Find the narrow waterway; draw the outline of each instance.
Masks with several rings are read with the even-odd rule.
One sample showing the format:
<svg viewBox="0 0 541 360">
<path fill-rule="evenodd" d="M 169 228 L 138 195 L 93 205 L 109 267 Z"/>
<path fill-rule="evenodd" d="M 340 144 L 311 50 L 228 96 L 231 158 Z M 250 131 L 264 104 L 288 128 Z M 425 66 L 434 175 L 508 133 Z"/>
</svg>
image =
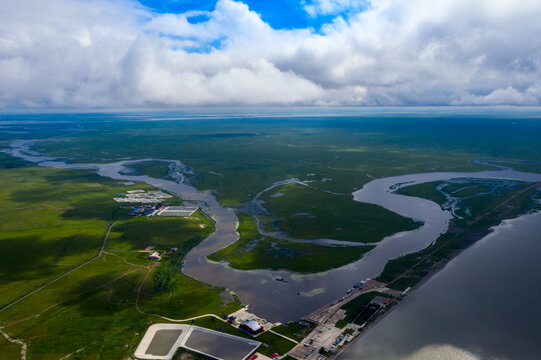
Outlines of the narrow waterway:
<svg viewBox="0 0 541 360">
<path fill-rule="evenodd" d="M 186 255 L 184 270 L 186 274 L 204 282 L 234 290 L 243 302 L 251 305 L 254 312 L 273 321 L 283 322 L 296 319 L 342 296 L 347 289 L 360 280 L 376 277 L 383 269 L 388 260 L 405 254 L 423 249 L 435 240 L 439 235 L 447 230 L 448 222 L 452 217 L 450 212 L 442 210 L 440 206 L 428 200 L 394 194 L 395 189 L 404 185 L 456 178 L 488 178 L 533 181 L 541 181 L 541 175 L 514 171 L 510 169 L 472 173 L 437 173 L 415 174 L 385 178 L 372 181 L 353 193 L 354 200 L 379 205 L 404 216 L 423 222 L 422 226 L 412 231 L 397 233 L 382 240 L 377 247 L 365 255 L 362 259 L 343 267 L 322 273 L 302 275 L 286 271 L 270 271 L 266 270 L 246 271 L 235 270 L 223 264 L 207 261 L 206 256 L 238 240 L 238 235 L 235 230 L 238 222 L 235 212 L 231 209 L 222 207 L 210 191 L 199 191 L 186 183 L 146 176 L 122 175 L 126 170 L 125 166 L 136 161 L 160 160 L 152 159 L 126 160 L 108 164 L 68 164 L 62 160 L 44 156 L 30 150 L 32 142 L 18 141 L 12 143 L 10 154 L 46 166 L 59 168 L 96 169 L 99 174 L 110 178 L 131 181 L 141 181 L 170 192 L 185 200 L 197 201 L 216 219 L 216 231 Z M 162 160 L 171 162 L 179 168 L 185 168 L 181 161 L 175 160 Z M 276 281 L 279 277 L 287 281 Z"/>
<path fill-rule="evenodd" d="M 541 213 L 536 213 L 504 221 L 495 231 L 476 243 L 450 262 L 447 266 L 407 298 L 391 313 L 353 344 L 340 356 L 340 360 L 396 360 L 428 360 L 437 359 L 446 360 L 509 359 L 532 360 L 540 358 L 541 320 L 541 276 L 541 263 L 539 259 L 541 251 Z"/>
</svg>

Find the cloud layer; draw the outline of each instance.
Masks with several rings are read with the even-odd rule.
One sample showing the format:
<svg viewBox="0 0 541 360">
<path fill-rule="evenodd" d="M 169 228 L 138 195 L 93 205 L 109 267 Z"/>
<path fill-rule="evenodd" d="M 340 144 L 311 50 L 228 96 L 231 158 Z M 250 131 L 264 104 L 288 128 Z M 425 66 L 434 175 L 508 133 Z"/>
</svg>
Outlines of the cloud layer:
<svg viewBox="0 0 541 360">
<path fill-rule="evenodd" d="M 537 0 L 408 0 L 374 0 L 370 2 L 343 0 L 317 0 L 303 3 L 313 15 L 343 13 L 318 30 L 310 29 L 275 30 L 240 1 L 219 0 L 211 12 L 194 11 L 182 14 L 158 14 L 134 1 L 78 0 L 21 0 L 1 2 L 0 7 L 0 108 L 108 108 L 243 104 L 266 105 L 541 105 L 541 3 Z"/>
</svg>

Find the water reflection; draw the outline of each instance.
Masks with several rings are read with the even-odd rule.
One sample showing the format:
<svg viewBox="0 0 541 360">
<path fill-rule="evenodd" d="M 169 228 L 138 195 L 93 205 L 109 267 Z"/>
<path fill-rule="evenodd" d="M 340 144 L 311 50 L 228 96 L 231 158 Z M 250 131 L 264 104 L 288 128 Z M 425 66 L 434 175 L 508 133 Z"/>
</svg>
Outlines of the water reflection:
<svg viewBox="0 0 541 360">
<path fill-rule="evenodd" d="M 541 311 L 541 284 L 539 255 L 541 251 L 541 212 L 503 222 L 496 230 L 475 244 L 449 263 L 445 268 L 416 291 L 391 313 L 355 343 L 341 356 L 339 360 L 360 359 L 366 360 L 417 359 L 467 360 L 472 359 L 539 359 Z"/>
</svg>

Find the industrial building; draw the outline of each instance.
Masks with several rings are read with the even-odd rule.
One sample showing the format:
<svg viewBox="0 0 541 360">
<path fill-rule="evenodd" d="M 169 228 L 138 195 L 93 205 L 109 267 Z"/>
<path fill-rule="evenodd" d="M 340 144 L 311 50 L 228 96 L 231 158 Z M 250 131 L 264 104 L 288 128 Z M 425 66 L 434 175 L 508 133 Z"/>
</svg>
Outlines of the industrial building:
<svg viewBox="0 0 541 360">
<path fill-rule="evenodd" d="M 186 217 L 190 216 L 200 208 L 196 206 L 168 206 L 160 210 L 157 214 L 160 216 L 169 216 Z"/>
</svg>

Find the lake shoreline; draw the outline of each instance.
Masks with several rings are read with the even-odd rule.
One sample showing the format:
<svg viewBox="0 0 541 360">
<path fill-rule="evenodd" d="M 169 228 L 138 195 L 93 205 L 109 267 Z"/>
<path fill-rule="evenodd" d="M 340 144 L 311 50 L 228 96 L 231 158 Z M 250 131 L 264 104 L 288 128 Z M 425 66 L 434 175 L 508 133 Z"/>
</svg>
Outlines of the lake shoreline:
<svg viewBox="0 0 541 360">
<path fill-rule="evenodd" d="M 430 281 L 431 279 L 442 271 L 445 270 L 449 263 L 456 259 L 465 252 L 470 249 L 476 244 L 497 231 L 501 226 L 506 225 L 522 217 L 540 212 L 536 210 L 530 211 L 526 213 L 517 215 L 510 218 L 504 218 L 495 226 L 491 226 L 481 233 L 471 234 L 468 240 L 471 241 L 466 247 L 459 250 L 440 267 L 431 271 L 431 272 L 422 278 L 418 283 L 411 287 L 399 302 L 383 314 L 380 315 L 366 327 L 351 341 L 345 344 L 339 351 L 328 358 L 332 360 L 339 359 L 342 354 L 354 344 L 359 341 L 362 337 L 366 335 L 379 323 L 383 320 L 396 309 L 399 308 L 400 304 L 424 285 Z"/>
</svg>

